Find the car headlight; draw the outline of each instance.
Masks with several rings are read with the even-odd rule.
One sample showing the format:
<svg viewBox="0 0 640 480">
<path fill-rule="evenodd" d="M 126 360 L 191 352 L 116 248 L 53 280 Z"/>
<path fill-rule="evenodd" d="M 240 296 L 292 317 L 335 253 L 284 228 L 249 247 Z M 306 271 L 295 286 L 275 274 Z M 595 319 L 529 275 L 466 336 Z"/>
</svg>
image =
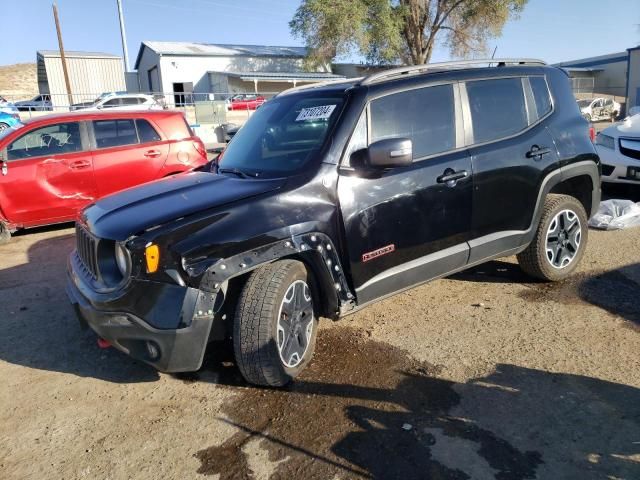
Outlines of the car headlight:
<svg viewBox="0 0 640 480">
<path fill-rule="evenodd" d="M 596 136 L 596 144 L 610 149 L 615 149 L 615 141 L 613 137 L 600 133 Z"/>
<path fill-rule="evenodd" d="M 115 254 L 116 264 L 123 278 L 127 277 L 129 273 L 129 252 L 122 244 L 115 242 Z"/>
</svg>

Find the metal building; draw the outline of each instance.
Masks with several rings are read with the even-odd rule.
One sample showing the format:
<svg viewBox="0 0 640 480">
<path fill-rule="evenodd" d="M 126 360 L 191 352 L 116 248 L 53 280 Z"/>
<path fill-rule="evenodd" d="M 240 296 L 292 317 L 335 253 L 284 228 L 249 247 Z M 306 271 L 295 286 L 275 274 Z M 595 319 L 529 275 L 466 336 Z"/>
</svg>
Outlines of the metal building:
<svg viewBox="0 0 640 480">
<path fill-rule="evenodd" d="M 626 93 L 627 99 L 627 108 L 629 109 L 635 106 L 640 106 L 640 46 L 635 47 L 627 50 L 628 54 L 627 65 L 627 89 Z"/>
<path fill-rule="evenodd" d="M 179 98 L 190 97 L 203 98 L 209 95 L 254 92 L 275 93 L 295 85 L 345 77 L 327 72 L 309 72 L 305 70 L 304 61 L 307 51 L 302 47 L 245 45 L 212 44 L 183 42 L 156 42 L 146 41 L 141 44 L 135 65 L 138 75 L 139 87 L 141 91 L 165 94 L 169 103 L 173 101 L 172 96 Z"/>
<path fill-rule="evenodd" d="M 95 99 L 97 95 L 106 92 L 122 91 L 126 90 L 123 62 L 120 56 L 105 53 L 91 52 L 65 51 L 65 55 L 73 99 L 73 103 L 88 101 Z M 69 105 L 61 58 L 59 51 L 37 51 L 37 68 L 38 86 L 40 94 L 50 94 L 55 107 L 64 107 Z"/>
<path fill-rule="evenodd" d="M 565 69 L 571 77 L 574 93 L 600 96 L 601 95 L 614 96 L 624 98 L 626 94 L 626 84 L 627 62 L 628 56 L 627 52 L 620 52 L 611 54 L 562 62 L 554 65 Z"/>
</svg>

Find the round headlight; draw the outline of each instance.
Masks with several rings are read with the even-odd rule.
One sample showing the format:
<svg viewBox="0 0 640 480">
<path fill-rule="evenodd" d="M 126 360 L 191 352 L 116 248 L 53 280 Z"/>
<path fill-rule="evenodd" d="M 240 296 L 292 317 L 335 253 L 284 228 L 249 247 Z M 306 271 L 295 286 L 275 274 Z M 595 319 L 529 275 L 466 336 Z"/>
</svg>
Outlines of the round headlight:
<svg viewBox="0 0 640 480">
<path fill-rule="evenodd" d="M 128 275 L 129 263 L 129 254 L 126 248 L 117 242 L 115 245 L 115 257 L 117 266 L 122 276 L 125 277 Z"/>
</svg>

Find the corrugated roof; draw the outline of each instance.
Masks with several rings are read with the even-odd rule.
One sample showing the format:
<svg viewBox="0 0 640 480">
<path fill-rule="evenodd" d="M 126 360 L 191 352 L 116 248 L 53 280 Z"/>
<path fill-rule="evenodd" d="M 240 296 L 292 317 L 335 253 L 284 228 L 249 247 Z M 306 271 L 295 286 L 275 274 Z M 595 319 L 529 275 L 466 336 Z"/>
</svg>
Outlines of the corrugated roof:
<svg viewBox="0 0 640 480">
<path fill-rule="evenodd" d="M 578 67 L 588 67 L 603 63 L 605 64 L 626 61 L 629 54 L 625 51 L 624 52 L 620 52 L 609 54 L 586 58 L 579 59 L 557 63 L 552 66 L 565 67 L 569 66 Z"/>
<path fill-rule="evenodd" d="M 159 54 L 168 55 L 172 54 L 177 55 L 225 56 L 268 56 L 291 57 L 302 57 L 306 56 L 306 47 L 278 46 L 243 45 L 233 44 L 216 44 L 185 42 L 168 42 L 146 41 L 142 44 Z"/>
<path fill-rule="evenodd" d="M 120 56 L 108 53 L 100 52 L 69 51 L 65 50 L 65 57 L 72 58 L 115 58 L 120 59 Z M 41 50 L 36 52 L 39 55 L 46 58 L 50 57 L 59 58 L 60 56 L 60 52 L 55 50 Z"/>
<path fill-rule="evenodd" d="M 210 73 L 221 74 L 247 81 L 251 81 L 254 79 L 259 79 L 265 81 L 296 80 L 320 80 L 345 79 L 345 76 L 321 72 L 208 72 Z"/>
</svg>

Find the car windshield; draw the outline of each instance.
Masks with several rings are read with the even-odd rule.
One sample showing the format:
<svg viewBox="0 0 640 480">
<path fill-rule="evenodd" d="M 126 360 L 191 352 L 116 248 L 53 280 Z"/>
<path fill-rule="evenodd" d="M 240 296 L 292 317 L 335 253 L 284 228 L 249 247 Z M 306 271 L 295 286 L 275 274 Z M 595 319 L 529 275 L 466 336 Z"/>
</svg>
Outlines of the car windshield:
<svg viewBox="0 0 640 480">
<path fill-rule="evenodd" d="M 579 107 L 582 108 L 589 107 L 592 101 L 593 100 L 578 100 L 577 102 Z"/>
<path fill-rule="evenodd" d="M 275 98 L 263 104 L 236 134 L 223 154 L 220 163 L 220 173 L 227 171 L 254 176 L 259 175 L 285 175 L 301 169 L 322 147 L 326 137 L 338 117 L 344 101 L 343 95 L 336 93 L 328 95 L 301 96 L 294 95 Z"/>
</svg>

